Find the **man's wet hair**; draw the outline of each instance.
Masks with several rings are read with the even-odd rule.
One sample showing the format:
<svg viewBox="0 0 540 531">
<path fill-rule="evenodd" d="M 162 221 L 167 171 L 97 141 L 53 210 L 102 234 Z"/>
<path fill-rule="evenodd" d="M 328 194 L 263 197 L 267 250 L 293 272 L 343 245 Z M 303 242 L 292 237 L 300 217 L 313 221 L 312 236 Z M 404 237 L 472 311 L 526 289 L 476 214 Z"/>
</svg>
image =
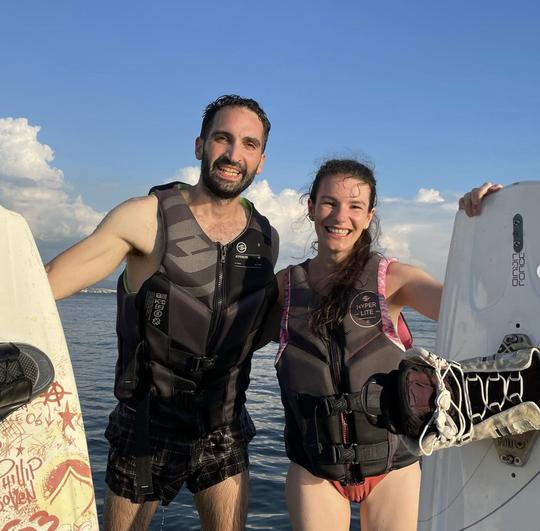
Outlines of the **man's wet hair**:
<svg viewBox="0 0 540 531">
<path fill-rule="evenodd" d="M 246 108 L 257 114 L 263 126 L 263 144 L 262 148 L 263 152 L 267 143 L 269 133 L 271 128 L 271 124 L 265 112 L 256 100 L 242 97 L 237 95 L 223 95 L 212 102 L 204 109 L 203 118 L 200 135 L 201 139 L 206 139 L 209 131 L 211 128 L 214 117 L 218 111 L 226 107 L 241 107 Z"/>
</svg>

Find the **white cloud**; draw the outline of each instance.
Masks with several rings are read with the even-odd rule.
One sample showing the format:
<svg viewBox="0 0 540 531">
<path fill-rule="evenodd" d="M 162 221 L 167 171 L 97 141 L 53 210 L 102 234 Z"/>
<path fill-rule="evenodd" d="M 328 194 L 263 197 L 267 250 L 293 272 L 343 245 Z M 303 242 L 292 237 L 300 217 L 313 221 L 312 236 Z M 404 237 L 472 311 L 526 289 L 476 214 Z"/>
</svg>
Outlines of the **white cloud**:
<svg viewBox="0 0 540 531">
<path fill-rule="evenodd" d="M 415 200 L 394 198 L 389 201 L 382 197 L 379 203 L 378 214 L 381 220 L 381 226 L 382 232 L 380 242 L 386 255 L 395 257 L 404 262 L 419 266 L 435 277 L 442 281 L 444 277 L 444 273 L 452 231 L 453 221 L 458 207 L 454 197 L 447 199 L 439 192 L 431 188 L 429 196 L 436 198 L 426 202 L 427 195 L 420 190 Z"/>
<path fill-rule="evenodd" d="M 200 166 L 189 166 L 178 169 L 173 176 L 168 178 L 164 180 L 164 184 L 175 181 L 179 181 L 184 182 L 188 184 L 194 185 L 198 182 L 200 174 Z"/>
<path fill-rule="evenodd" d="M 428 189 L 424 188 L 420 188 L 419 192 L 418 192 L 416 200 L 423 203 L 439 203 L 444 202 L 444 199 L 439 191 L 435 189 L 431 188 Z"/>
<path fill-rule="evenodd" d="M 411 254 L 409 240 L 411 232 L 415 229 L 410 225 L 394 225 L 392 228 L 391 234 L 384 232 L 380 235 L 379 242 L 379 248 L 390 256 L 398 258 L 403 261 L 407 262 L 411 262 Z"/>
<path fill-rule="evenodd" d="M 0 205 L 23 214 L 27 220 L 36 238 L 48 241 L 57 241 L 78 238 L 88 235 L 100 221 L 103 215 L 84 203 L 80 195 L 73 199 L 67 192 L 68 187 L 61 170 L 51 165 L 54 159 L 54 152 L 48 145 L 40 143 L 37 137 L 40 127 L 29 125 L 27 118 L 0 118 Z"/>
<path fill-rule="evenodd" d="M 3 179 L 20 184 L 26 184 L 39 183 L 50 188 L 62 188 L 64 178 L 62 171 L 49 165 L 54 158 L 54 153 L 49 146 L 38 142 L 37 135 L 41 128 L 29 125 L 26 118 L 1 118 L 0 123 L 0 175 Z"/>
<path fill-rule="evenodd" d="M 267 180 L 262 180 L 255 183 L 247 190 L 246 197 L 255 204 L 256 208 L 269 219 L 280 235 L 280 250 L 278 264 L 278 268 L 284 267 L 289 264 L 296 263 L 311 255 L 310 244 L 314 238 L 314 234 L 311 223 L 306 218 L 306 206 L 301 199 L 301 194 L 297 191 L 287 188 L 276 194 L 271 188 Z"/>
</svg>

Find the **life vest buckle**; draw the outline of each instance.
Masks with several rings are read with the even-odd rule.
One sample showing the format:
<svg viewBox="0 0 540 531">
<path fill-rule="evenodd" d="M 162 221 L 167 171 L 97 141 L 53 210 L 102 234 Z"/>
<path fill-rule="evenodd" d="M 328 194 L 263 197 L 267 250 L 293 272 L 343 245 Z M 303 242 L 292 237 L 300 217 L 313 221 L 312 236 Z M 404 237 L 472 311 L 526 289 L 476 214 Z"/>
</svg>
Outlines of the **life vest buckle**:
<svg viewBox="0 0 540 531">
<path fill-rule="evenodd" d="M 193 356 L 188 363 L 187 370 L 192 373 L 196 373 L 204 371 L 210 368 L 214 365 L 214 360 L 204 357 L 198 356 L 200 357 Z"/>
<path fill-rule="evenodd" d="M 343 445 L 331 445 L 331 451 L 333 464 L 359 464 L 359 455 L 358 446 L 355 442 L 347 446 Z"/>
<path fill-rule="evenodd" d="M 326 416 L 331 416 L 343 413 L 347 414 L 351 413 L 351 403 L 349 399 L 349 395 L 345 393 L 337 397 L 330 396 L 322 397 L 320 400 L 324 412 Z"/>
</svg>

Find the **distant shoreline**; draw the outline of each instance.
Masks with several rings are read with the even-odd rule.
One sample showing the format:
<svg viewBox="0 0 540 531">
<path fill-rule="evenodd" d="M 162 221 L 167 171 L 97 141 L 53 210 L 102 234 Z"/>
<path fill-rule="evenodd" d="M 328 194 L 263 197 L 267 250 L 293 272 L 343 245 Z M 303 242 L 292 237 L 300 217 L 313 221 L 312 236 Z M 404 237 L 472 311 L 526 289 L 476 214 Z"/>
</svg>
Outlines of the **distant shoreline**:
<svg viewBox="0 0 540 531">
<path fill-rule="evenodd" d="M 116 289 L 105 288 L 93 287 L 89 287 L 91 288 L 86 288 L 80 291 L 80 293 L 91 294 L 105 294 L 107 295 L 116 294 Z"/>
</svg>

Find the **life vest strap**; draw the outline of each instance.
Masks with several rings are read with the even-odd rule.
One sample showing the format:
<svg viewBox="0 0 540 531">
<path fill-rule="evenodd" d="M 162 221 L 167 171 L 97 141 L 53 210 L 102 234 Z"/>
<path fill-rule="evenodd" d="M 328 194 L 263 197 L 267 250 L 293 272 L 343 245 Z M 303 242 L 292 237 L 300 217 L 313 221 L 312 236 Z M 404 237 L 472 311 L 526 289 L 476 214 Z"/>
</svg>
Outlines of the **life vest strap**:
<svg viewBox="0 0 540 531">
<path fill-rule="evenodd" d="M 318 461 L 322 464 L 329 464 L 333 465 L 340 464 L 357 464 L 361 466 L 376 461 L 386 461 L 388 457 L 389 449 L 388 441 L 383 442 L 363 445 L 357 444 L 344 445 L 340 444 L 333 445 L 329 444 L 323 444 L 313 445 L 309 448 L 316 453 Z"/>
<path fill-rule="evenodd" d="M 298 398 L 303 415 L 308 418 L 312 418 L 315 410 L 320 416 L 330 416 L 339 415 L 343 413 L 360 412 L 364 412 L 362 400 L 362 395 L 359 391 L 354 393 L 344 393 L 340 395 L 316 397 L 309 395 L 299 395 Z"/>
<path fill-rule="evenodd" d="M 153 494 L 152 470 L 151 459 L 151 451 L 149 442 L 150 434 L 150 415 L 149 411 L 150 403 L 150 399 L 147 394 L 136 410 L 135 425 L 136 432 L 135 441 L 136 475 L 135 479 L 137 494 L 140 496 Z"/>
</svg>

